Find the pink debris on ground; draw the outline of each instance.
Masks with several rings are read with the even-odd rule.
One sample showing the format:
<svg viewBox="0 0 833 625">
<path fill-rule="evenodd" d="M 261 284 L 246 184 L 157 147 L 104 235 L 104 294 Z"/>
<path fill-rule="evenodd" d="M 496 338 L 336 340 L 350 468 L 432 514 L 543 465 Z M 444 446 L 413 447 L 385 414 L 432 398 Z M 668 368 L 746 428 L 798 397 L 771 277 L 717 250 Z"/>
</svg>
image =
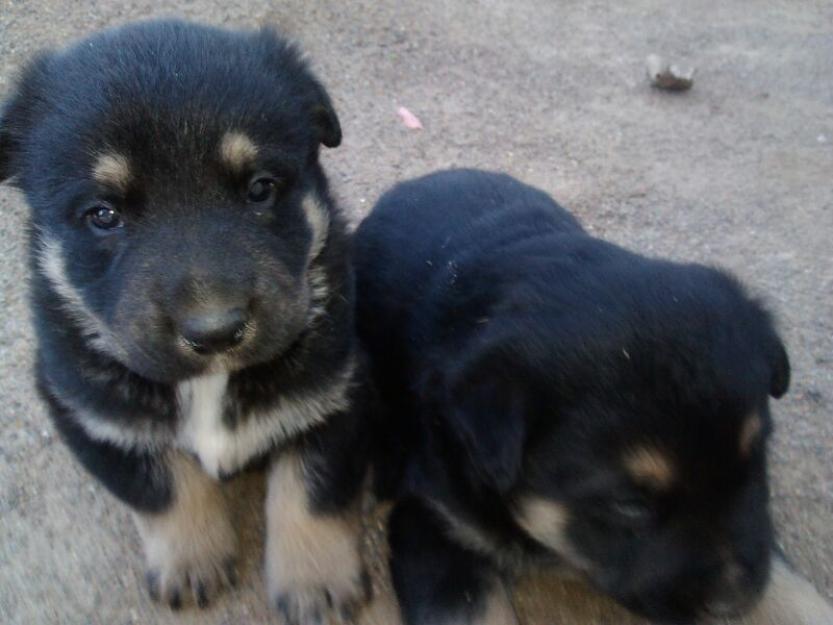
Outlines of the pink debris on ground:
<svg viewBox="0 0 833 625">
<path fill-rule="evenodd" d="M 396 110 L 403 124 L 408 128 L 413 130 L 422 129 L 423 126 L 419 118 L 404 106 L 401 106 Z"/>
</svg>

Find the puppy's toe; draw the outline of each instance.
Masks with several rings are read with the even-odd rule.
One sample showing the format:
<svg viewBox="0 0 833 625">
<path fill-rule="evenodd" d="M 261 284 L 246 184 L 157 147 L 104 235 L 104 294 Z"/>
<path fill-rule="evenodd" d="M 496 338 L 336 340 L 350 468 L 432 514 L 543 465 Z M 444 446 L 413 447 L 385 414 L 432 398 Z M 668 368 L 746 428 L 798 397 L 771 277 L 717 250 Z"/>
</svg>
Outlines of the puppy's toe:
<svg viewBox="0 0 833 625">
<path fill-rule="evenodd" d="M 237 578 L 234 561 L 229 557 L 223 560 L 183 563 L 172 562 L 147 570 L 146 579 L 149 594 L 153 600 L 169 605 L 173 609 L 179 609 L 184 605 L 195 605 L 201 608 L 207 607 L 212 599 L 226 588 L 235 586 Z"/>
<path fill-rule="evenodd" d="M 320 588 L 306 588 L 289 590 L 276 594 L 272 602 L 276 610 L 282 617 L 285 625 L 300 625 L 304 624 L 315 625 L 323 625 L 323 617 L 328 611 L 330 601 L 326 595 L 326 591 Z"/>
<path fill-rule="evenodd" d="M 331 585 L 319 585 L 313 584 L 274 589 L 271 602 L 283 619 L 285 625 L 323 625 L 336 622 L 346 625 L 354 623 L 354 619 L 359 607 L 369 600 L 371 594 L 369 576 L 364 574 L 345 585 L 342 579 Z"/>
</svg>

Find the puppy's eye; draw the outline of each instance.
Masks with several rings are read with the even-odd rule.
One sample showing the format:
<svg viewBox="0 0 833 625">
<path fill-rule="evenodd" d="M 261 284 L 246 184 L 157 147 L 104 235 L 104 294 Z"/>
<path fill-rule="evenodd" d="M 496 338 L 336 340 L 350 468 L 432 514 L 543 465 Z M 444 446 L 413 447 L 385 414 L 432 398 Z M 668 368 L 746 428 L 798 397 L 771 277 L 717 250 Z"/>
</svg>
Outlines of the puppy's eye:
<svg viewBox="0 0 833 625">
<path fill-rule="evenodd" d="M 617 522 L 630 527 L 641 527 L 651 522 L 654 518 L 654 514 L 653 510 L 647 501 L 637 498 L 629 498 L 623 499 L 615 500 L 610 503 L 610 509 L 614 517 Z"/>
<path fill-rule="evenodd" d="M 88 223 L 95 229 L 99 231 L 106 232 L 113 231 L 124 226 L 123 218 L 117 210 L 111 206 L 106 204 L 100 204 L 93 207 L 87 211 L 86 216 Z"/>
<path fill-rule="evenodd" d="M 279 187 L 279 181 L 270 177 L 262 176 L 254 179 L 250 182 L 247 194 L 247 202 L 251 204 L 264 204 L 271 203 L 276 197 Z"/>
</svg>

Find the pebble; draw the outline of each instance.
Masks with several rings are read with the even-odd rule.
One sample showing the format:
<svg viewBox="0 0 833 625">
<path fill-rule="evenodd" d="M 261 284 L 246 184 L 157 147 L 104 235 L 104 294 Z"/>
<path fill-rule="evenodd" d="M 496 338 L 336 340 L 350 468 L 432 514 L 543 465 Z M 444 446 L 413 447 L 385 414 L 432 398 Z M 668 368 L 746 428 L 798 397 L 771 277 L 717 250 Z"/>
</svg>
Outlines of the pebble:
<svg viewBox="0 0 833 625">
<path fill-rule="evenodd" d="M 675 64 L 671 64 L 658 55 L 652 54 L 646 58 L 646 66 L 647 72 L 651 85 L 659 89 L 671 91 L 684 91 L 692 88 L 694 75 L 696 70 L 692 67 L 686 68 L 681 68 Z"/>
</svg>

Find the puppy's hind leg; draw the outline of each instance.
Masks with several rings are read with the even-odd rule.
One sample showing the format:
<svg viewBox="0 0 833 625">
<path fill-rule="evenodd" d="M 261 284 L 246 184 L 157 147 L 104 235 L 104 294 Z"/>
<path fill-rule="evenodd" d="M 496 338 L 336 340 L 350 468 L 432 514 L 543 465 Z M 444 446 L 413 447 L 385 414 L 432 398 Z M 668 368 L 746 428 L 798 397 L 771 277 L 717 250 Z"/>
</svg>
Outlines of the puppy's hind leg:
<svg viewBox="0 0 833 625">
<path fill-rule="evenodd" d="M 467 550 L 449 540 L 443 532 L 439 519 L 421 503 L 415 500 L 406 500 L 398 504 L 392 513 L 389 524 L 390 559 L 392 578 L 406 625 L 518 625 L 507 589 L 497 572 L 485 558 Z"/>
<path fill-rule="evenodd" d="M 194 460 L 180 452 L 170 451 L 163 457 L 172 483 L 172 498 L 168 508 L 155 513 L 139 512 L 134 513 L 136 525 L 143 540 L 147 563 L 146 579 L 151 597 L 167 603 L 176 609 L 186 602 L 192 602 L 201 607 L 207 605 L 209 598 L 223 588 L 236 583 L 235 562 L 238 541 L 229 519 L 225 501 L 220 485 L 203 472 Z"/>
</svg>

